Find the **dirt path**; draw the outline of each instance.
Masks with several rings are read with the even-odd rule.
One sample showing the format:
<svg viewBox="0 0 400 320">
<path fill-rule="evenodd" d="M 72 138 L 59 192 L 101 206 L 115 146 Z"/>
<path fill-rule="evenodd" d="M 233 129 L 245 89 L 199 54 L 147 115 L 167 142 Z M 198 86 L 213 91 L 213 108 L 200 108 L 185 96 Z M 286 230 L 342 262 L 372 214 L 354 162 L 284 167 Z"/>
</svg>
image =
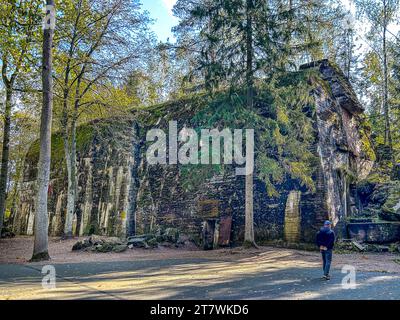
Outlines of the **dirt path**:
<svg viewBox="0 0 400 320">
<path fill-rule="evenodd" d="M 369 299 L 400 299 L 400 265 L 392 261 L 398 257 L 390 254 L 338 254 L 334 256 L 331 281 L 321 281 L 320 253 L 268 247 L 263 247 L 258 250 L 245 250 L 238 248 L 209 251 L 173 249 L 168 248 L 149 250 L 142 249 L 128 250 L 123 253 L 104 253 L 72 252 L 70 249 L 75 240 L 61 241 L 51 238 L 50 245 L 51 261 L 40 264 L 27 263 L 32 247 L 32 239 L 27 237 L 0 241 L 1 258 L 0 267 L 0 300 L 17 299 L 190 299 L 194 300 L 225 299 Z M 342 285 L 346 274 L 342 273 L 342 265 L 351 265 L 356 268 L 355 279 L 355 286 L 352 291 Z M 44 268 L 54 268 L 55 288 L 43 287 Z"/>
<path fill-rule="evenodd" d="M 268 247 L 262 247 L 258 250 L 245 250 L 241 248 L 223 249 L 208 251 L 199 250 L 195 248 L 178 249 L 174 248 L 142 249 L 130 249 L 121 253 L 107 253 L 75 252 L 71 251 L 72 246 L 79 238 L 61 241 L 59 238 L 49 238 L 49 251 L 52 259 L 51 264 L 57 264 L 91 262 L 126 261 L 132 261 L 174 259 L 207 259 L 229 261 L 236 261 L 245 259 L 249 259 L 255 263 L 261 261 L 279 259 L 281 265 L 307 267 L 314 268 L 320 266 L 320 257 L 318 252 L 309 252 L 289 249 Z M 355 266 L 357 271 L 370 271 L 381 272 L 400 273 L 400 254 L 382 253 L 377 254 L 371 253 L 355 253 L 353 254 L 334 254 L 333 267 L 340 268 L 344 265 L 350 265 Z M 17 237 L 12 239 L 0 239 L 0 264 L 29 264 L 28 261 L 31 256 L 33 248 L 33 237 Z"/>
</svg>

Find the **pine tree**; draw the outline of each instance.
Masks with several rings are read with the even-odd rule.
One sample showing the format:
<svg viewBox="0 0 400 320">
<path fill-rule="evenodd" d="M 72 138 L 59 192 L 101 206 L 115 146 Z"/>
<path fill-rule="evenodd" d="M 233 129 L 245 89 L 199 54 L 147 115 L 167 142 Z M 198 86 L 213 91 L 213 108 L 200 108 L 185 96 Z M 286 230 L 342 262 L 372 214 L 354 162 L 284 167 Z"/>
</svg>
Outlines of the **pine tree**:
<svg viewBox="0 0 400 320">
<path fill-rule="evenodd" d="M 299 41 L 304 35 L 305 26 L 303 22 L 295 20 L 304 8 L 301 3 L 284 3 L 280 1 L 243 0 L 201 1 L 191 1 L 179 0 L 174 10 L 175 14 L 182 19 L 180 24 L 175 30 L 181 46 L 186 46 L 187 50 L 196 52 L 197 66 L 195 70 L 203 77 L 205 88 L 212 92 L 216 88 L 221 88 L 239 91 L 244 88 L 246 92 L 244 105 L 249 118 L 254 120 L 253 125 L 261 124 L 276 133 L 276 139 L 282 138 L 276 125 L 269 126 L 257 115 L 258 111 L 254 107 L 255 92 L 254 87 L 256 82 L 268 80 L 273 84 L 283 72 L 293 67 L 300 52 L 312 47 L 313 43 L 305 46 Z M 254 245 L 253 198 L 253 174 L 246 175 L 245 192 L 245 245 Z M 266 167 L 278 162 L 272 159 L 260 157 L 265 174 L 260 174 L 266 177 L 266 183 L 270 186 L 269 179 L 277 175 L 268 173 Z M 303 173 L 308 171 L 303 167 Z M 274 90 L 273 85 L 269 89 Z"/>
<path fill-rule="evenodd" d="M 394 157 L 397 164 L 400 160 L 400 31 L 396 37 L 396 40 L 393 44 L 392 49 L 393 59 L 393 63 L 391 73 L 393 77 L 390 82 L 390 88 L 392 93 L 391 98 L 390 104 L 392 105 L 392 113 L 393 143 Z"/>
<path fill-rule="evenodd" d="M 390 90 L 389 85 L 391 76 L 390 71 L 391 58 L 390 57 L 390 36 L 389 27 L 391 23 L 394 23 L 397 17 L 400 4 L 400 0 L 356 0 L 355 2 L 360 16 L 366 19 L 371 25 L 371 29 L 368 36 L 372 43 L 372 48 L 374 52 L 369 55 L 374 56 L 378 59 L 381 73 L 381 82 L 380 84 L 382 93 L 380 98 L 382 106 L 384 121 L 384 133 L 383 144 L 388 147 L 392 162 L 394 162 L 393 145 L 391 122 Z"/>
</svg>

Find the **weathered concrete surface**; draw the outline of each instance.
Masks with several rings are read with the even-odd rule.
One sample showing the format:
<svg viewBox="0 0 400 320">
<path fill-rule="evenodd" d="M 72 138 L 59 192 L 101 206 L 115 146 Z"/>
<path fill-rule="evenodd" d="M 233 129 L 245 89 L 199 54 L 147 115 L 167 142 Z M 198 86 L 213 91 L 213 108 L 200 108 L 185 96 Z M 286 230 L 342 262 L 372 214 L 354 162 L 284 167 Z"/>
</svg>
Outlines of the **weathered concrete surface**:
<svg viewBox="0 0 400 320">
<path fill-rule="evenodd" d="M 386 243 L 395 242 L 400 239 L 400 222 L 363 222 L 361 223 L 349 223 L 347 226 L 350 237 L 355 239 L 359 241 L 370 243 Z"/>
<path fill-rule="evenodd" d="M 379 176 L 379 173 L 374 173 L 364 181 L 361 181 L 357 189 L 358 197 L 362 208 L 361 213 L 363 217 L 374 218 L 380 218 L 381 220 L 392 221 L 400 221 L 400 181 L 393 181 L 384 179 L 384 177 Z"/>
<path fill-rule="evenodd" d="M 95 121 L 89 125 L 77 128 L 77 138 L 79 147 L 78 154 L 78 179 L 77 202 L 73 222 L 73 235 L 80 235 L 97 233 L 107 235 L 124 236 L 126 232 L 127 215 L 131 174 L 131 168 L 137 165 L 132 156 L 131 150 L 134 146 L 135 135 L 133 122 L 130 118 L 116 119 L 111 120 Z M 49 236 L 61 235 L 64 229 L 67 197 L 67 184 L 62 141 L 59 135 L 55 134 L 52 139 L 52 161 L 49 191 L 49 201 L 48 205 L 49 215 Z M 26 157 L 23 179 L 21 186 L 19 210 L 17 211 L 13 220 L 13 229 L 16 233 L 29 235 L 33 234 L 35 188 L 37 169 L 37 142 L 34 142 Z"/>
<path fill-rule="evenodd" d="M 211 225 L 214 229 L 214 241 L 218 244 L 219 228 L 226 230 L 223 221 L 231 221 L 231 232 L 228 242 L 238 243 L 243 239 L 244 223 L 244 179 L 228 173 L 216 174 L 193 190 L 187 190 L 187 183 L 179 166 L 148 165 L 143 156 L 145 134 L 150 123 L 156 127 L 168 128 L 168 119 L 179 119 L 179 127 L 195 125 L 191 122 L 198 111 L 193 100 L 172 102 L 160 110 L 151 110 L 141 123 L 137 115 L 124 119 L 113 119 L 92 123 L 78 129 L 79 144 L 78 161 L 78 198 L 74 219 L 74 235 L 97 234 L 119 236 L 155 232 L 161 228 L 174 227 L 189 235 L 194 242 L 202 245 L 202 231 Z M 329 218 L 335 223 L 349 215 L 355 207 L 354 198 L 350 196 L 352 178 L 365 176 L 371 167 L 372 161 L 365 147 L 368 143 L 368 136 L 361 128 L 363 110 L 348 82 L 340 71 L 327 61 L 323 60 L 302 69 L 313 69 L 314 74 L 312 95 L 315 106 L 308 106 L 311 112 L 305 112 L 312 125 L 315 136 L 309 147 L 316 160 L 311 179 L 315 185 L 315 191 L 307 190 L 299 180 L 286 177 L 275 186 L 280 195 L 273 197 L 268 194 L 265 183 L 255 175 L 254 182 L 254 226 L 257 242 L 285 238 L 285 208 L 291 207 L 289 194 L 297 194 L 296 221 L 288 217 L 286 221 L 289 225 L 287 229 L 291 241 L 313 242 L 316 232 L 323 221 Z M 19 206 L 14 218 L 13 228 L 19 234 L 33 234 L 34 195 L 37 155 L 33 147 L 27 157 Z M 62 233 L 66 210 L 66 177 L 61 146 L 60 153 L 53 164 L 49 195 L 50 235 L 58 236 Z M 268 107 L 268 100 L 258 102 L 260 110 Z M 207 210 L 207 203 L 215 203 L 215 210 Z"/>
<path fill-rule="evenodd" d="M 178 259 L 112 262 L 64 264 L 56 264 L 57 281 L 55 289 L 42 289 L 41 284 L 41 266 L 0 265 L 0 299 L 194 299 L 319 299 L 323 300 L 346 299 L 352 300 L 369 299 L 400 299 L 399 274 L 372 272 L 356 272 L 356 289 L 344 289 L 341 284 L 344 275 L 336 268 L 332 273 L 332 280 L 328 282 L 321 280 L 321 269 L 297 265 L 284 265 L 279 263 L 279 259 L 260 261 L 255 265 L 252 261 L 226 262 L 217 260 L 193 259 Z"/>
</svg>

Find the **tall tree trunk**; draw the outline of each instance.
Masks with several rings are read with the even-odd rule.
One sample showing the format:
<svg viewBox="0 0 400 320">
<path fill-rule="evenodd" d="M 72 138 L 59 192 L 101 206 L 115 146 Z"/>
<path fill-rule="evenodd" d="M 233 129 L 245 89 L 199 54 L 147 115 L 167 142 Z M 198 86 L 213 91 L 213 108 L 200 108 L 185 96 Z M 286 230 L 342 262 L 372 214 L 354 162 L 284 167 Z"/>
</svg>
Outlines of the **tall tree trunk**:
<svg viewBox="0 0 400 320">
<path fill-rule="evenodd" d="M 384 0 L 384 7 L 383 12 L 384 16 L 383 31 L 383 59 L 384 85 L 384 89 L 383 106 L 384 110 L 385 128 L 384 143 L 389 146 L 389 149 L 391 153 L 391 158 L 393 158 L 392 141 L 390 125 L 390 111 L 388 97 L 388 60 L 387 55 L 388 57 L 387 40 L 387 28 L 388 24 L 387 11 L 388 10 L 387 6 L 387 2 L 388 1 Z"/>
<path fill-rule="evenodd" d="M 247 98 L 247 106 L 248 110 L 252 110 L 253 106 L 253 57 L 254 53 L 253 48 L 253 23 L 252 18 L 253 0 L 247 0 L 246 5 L 246 55 L 247 53 L 246 62 L 246 76 Z M 245 181 L 245 245 L 254 245 L 254 230 L 253 207 L 253 174 L 246 174 Z"/>
<path fill-rule="evenodd" d="M 137 201 L 137 197 L 140 185 L 139 175 L 140 165 L 140 154 L 141 156 L 140 148 L 140 144 L 139 127 L 137 123 L 138 122 L 134 122 L 132 132 L 133 139 L 131 143 L 132 149 L 133 165 L 131 165 L 131 179 L 129 191 L 129 200 L 128 217 L 127 232 L 127 236 L 132 236 L 136 235 L 136 217 Z"/>
<path fill-rule="evenodd" d="M 64 138 L 64 146 L 66 158 L 67 166 L 68 182 L 67 205 L 67 210 L 65 223 L 64 230 L 64 237 L 69 238 L 73 236 L 73 219 L 75 211 L 76 198 L 77 182 L 76 157 L 76 121 L 74 118 L 71 124 L 70 137 Z"/>
<path fill-rule="evenodd" d="M 40 153 L 38 165 L 38 185 L 36 205 L 35 226 L 35 235 L 33 255 L 31 261 L 46 260 L 50 259 L 48 252 L 48 213 L 47 208 L 48 192 L 50 173 L 51 149 L 51 135 L 52 117 L 53 95 L 52 70 L 52 46 L 53 42 L 54 28 L 51 22 L 51 9 L 54 9 L 54 0 L 46 0 L 47 9 L 44 29 L 43 46 L 42 87 L 43 85 L 43 102 L 41 115 L 40 136 Z"/>
<path fill-rule="evenodd" d="M 68 238 L 73 236 L 73 219 L 75 212 L 77 185 L 77 144 L 76 129 L 78 118 L 78 112 L 80 101 L 80 87 L 82 79 L 82 76 L 79 75 L 76 87 L 75 96 L 74 109 L 72 117 L 70 135 L 65 135 L 64 140 L 66 160 L 67 160 L 68 183 L 67 206 L 67 212 L 65 224 L 64 229 L 64 236 Z M 83 67 L 81 74 L 84 74 L 85 67 Z"/>
<path fill-rule="evenodd" d="M 8 225 L 11 227 L 15 226 L 14 225 L 15 214 L 17 210 L 18 201 L 19 197 L 19 193 L 22 175 L 23 168 L 25 161 L 21 159 L 17 161 L 16 165 L 14 181 L 13 190 L 11 196 L 10 212 L 10 216 L 8 220 Z"/>
<path fill-rule="evenodd" d="M 68 60 L 66 71 L 64 83 L 63 102 L 63 112 L 61 121 L 63 136 L 64 151 L 66 162 L 67 171 L 68 179 L 67 202 L 67 209 L 65 219 L 64 229 L 64 233 L 63 237 L 67 239 L 68 238 L 72 237 L 72 219 L 74 211 L 74 205 L 72 205 L 71 196 L 73 193 L 71 190 L 72 171 L 71 166 L 72 162 L 71 161 L 70 133 L 68 129 L 69 125 L 68 107 L 69 91 L 68 87 L 69 83 L 69 62 Z"/>
<path fill-rule="evenodd" d="M 71 194 L 73 197 L 73 192 L 71 188 L 72 184 L 71 180 L 73 175 L 71 167 L 72 162 L 71 161 L 70 133 L 68 129 L 69 125 L 68 102 L 70 92 L 69 83 L 70 72 L 71 70 L 70 66 L 73 53 L 74 44 L 74 40 L 76 36 L 76 28 L 75 26 L 73 36 L 70 45 L 69 54 L 67 62 L 64 81 L 63 98 L 63 112 L 61 122 L 63 129 L 63 136 L 64 150 L 66 162 L 68 179 L 67 202 L 67 209 L 65 218 L 64 231 L 64 238 L 66 239 L 72 237 L 72 222 L 74 210 L 75 205 L 73 199 L 72 201 Z"/>
<path fill-rule="evenodd" d="M 245 243 L 248 245 L 252 245 L 255 243 L 254 236 L 254 228 L 253 205 L 253 174 L 249 174 L 245 176 Z"/>
<path fill-rule="evenodd" d="M 9 150 L 10 137 L 11 123 L 12 99 L 12 90 L 11 85 L 6 88 L 6 99 L 5 104 L 4 123 L 3 138 L 2 155 L 1 163 L 0 182 L 0 237 L 1 235 L 1 231 L 3 227 L 4 218 L 6 207 L 6 197 L 8 177 Z"/>
<path fill-rule="evenodd" d="M 347 52 L 347 56 L 346 75 L 348 80 L 350 81 L 350 75 L 352 60 L 352 51 L 353 49 L 352 44 L 353 44 L 351 32 L 348 28 L 347 33 Z"/>
<path fill-rule="evenodd" d="M 384 92 L 383 103 L 384 111 L 385 127 L 384 144 L 389 147 L 390 156 L 393 166 L 395 166 L 396 162 L 393 150 L 393 144 L 391 131 L 390 120 L 389 92 L 389 88 L 388 57 L 387 39 L 388 23 L 389 23 L 388 18 L 388 4 L 387 0 L 384 0 L 383 3 L 384 6 L 383 11 L 384 16 L 383 29 L 383 60 L 384 67 L 383 65 L 384 73 Z"/>
<path fill-rule="evenodd" d="M 17 210 L 18 190 L 19 192 L 20 186 L 20 178 L 19 175 L 15 182 L 12 195 L 12 199 L 10 207 L 10 216 L 8 220 L 8 225 L 11 227 L 13 227 L 14 223 L 15 214 Z"/>
</svg>

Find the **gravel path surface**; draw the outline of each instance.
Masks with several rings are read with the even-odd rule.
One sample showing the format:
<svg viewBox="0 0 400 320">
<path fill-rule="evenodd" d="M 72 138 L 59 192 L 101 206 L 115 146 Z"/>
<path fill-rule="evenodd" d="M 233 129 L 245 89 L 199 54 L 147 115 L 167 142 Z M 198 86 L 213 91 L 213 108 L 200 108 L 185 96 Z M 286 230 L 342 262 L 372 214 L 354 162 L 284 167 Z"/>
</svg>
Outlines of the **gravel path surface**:
<svg viewBox="0 0 400 320">
<path fill-rule="evenodd" d="M 188 249 L 161 248 L 148 250 L 144 249 L 128 250 L 122 253 L 106 253 L 72 252 L 71 248 L 76 239 L 64 241 L 54 238 L 50 240 L 50 252 L 52 260 L 45 263 L 28 263 L 32 248 L 32 237 L 19 237 L 12 239 L 1 239 L 0 244 L 0 299 L 192 299 L 400 299 L 400 266 L 395 260 L 399 259 L 399 255 L 389 254 L 334 254 L 333 273 L 332 281 L 321 281 L 320 253 L 269 247 L 247 250 L 240 248 L 203 251 L 192 248 Z M 344 290 L 341 284 L 344 276 L 341 272 L 342 265 L 353 265 L 356 270 L 357 287 L 353 290 Z M 43 276 L 41 272 L 44 264 L 55 265 L 57 284 L 56 289 L 43 289 L 41 284 Z"/>
<path fill-rule="evenodd" d="M 312 252 L 281 248 L 267 247 L 262 247 L 258 250 L 251 249 L 246 251 L 240 247 L 231 249 L 222 249 L 207 251 L 200 250 L 195 247 L 187 248 L 168 248 L 164 247 L 155 249 L 130 249 L 121 253 L 99 253 L 76 251 L 71 251 L 73 244 L 82 238 L 76 238 L 62 241 L 58 238 L 53 237 L 49 239 L 49 250 L 52 264 L 67 263 L 111 261 L 128 261 L 164 259 L 181 258 L 205 258 L 229 260 L 235 260 L 245 258 L 251 258 L 255 261 L 261 258 L 279 256 L 283 263 L 294 264 L 298 264 L 310 267 L 317 267 L 320 263 L 320 256 L 318 252 Z M 335 267 L 340 268 L 344 265 L 354 265 L 358 271 L 372 271 L 381 272 L 400 273 L 400 254 L 384 253 L 352 253 L 350 254 L 334 254 L 333 265 Z M 33 237 L 17 237 L 10 239 L 0 239 L 0 264 L 27 264 L 31 256 L 33 248 Z"/>
</svg>

